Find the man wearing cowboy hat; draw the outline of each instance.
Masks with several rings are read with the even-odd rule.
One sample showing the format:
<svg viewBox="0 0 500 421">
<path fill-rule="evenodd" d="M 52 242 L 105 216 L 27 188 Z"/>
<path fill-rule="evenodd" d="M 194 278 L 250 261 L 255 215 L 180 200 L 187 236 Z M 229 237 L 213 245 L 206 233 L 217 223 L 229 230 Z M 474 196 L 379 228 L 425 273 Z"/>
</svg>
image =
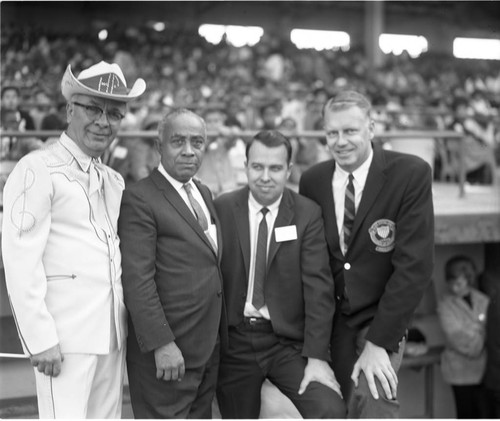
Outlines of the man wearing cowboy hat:
<svg viewBox="0 0 500 421">
<path fill-rule="evenodd" d="M 101 62 L 83 71 L 76 78 L 68 65 L 61 84 L 62 92 L 67 101 L 67 129 L 57 142 L 23 157 L 13 170 L 4 188 L 4 214 L 2 232 L 2 248 L 7 287 L 21 342 L 34 367 L 40 418 L 121 418 L 122 390 L 125 357 L 126 317 L 121 280 L 121 257 L 117 232 L 117 222 L 124 183 L 120 175 L 102 163 L 100 158 L 117 134 L 128 103 L 145 91 L 145 81 L 139 78 L 129 91 L 119 65 Z"/>
</svg>

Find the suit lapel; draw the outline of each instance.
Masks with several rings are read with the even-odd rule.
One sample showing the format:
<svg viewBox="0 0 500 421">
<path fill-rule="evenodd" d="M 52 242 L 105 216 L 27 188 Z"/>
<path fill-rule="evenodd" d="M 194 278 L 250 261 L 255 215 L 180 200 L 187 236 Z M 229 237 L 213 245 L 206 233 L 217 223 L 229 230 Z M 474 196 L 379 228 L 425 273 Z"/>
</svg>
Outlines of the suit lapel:
<svg viewBox="0 0 500 421">
<path fill-rule="evenodd" d="M 288 189 L 285 189 L 283 195 L 275 222 L 274 227 L 270 228 L 274 231 L 275 227 L 281 227 L 290 225 L 291 221 L 293 220 L 294 214 L 294 200 L 292 195 Z M 268 270 L 281 244 L 276 241 L 274 233 L 271 233 L 271 237 L 270 242 L 268 255 L 267 266 Z"/>
<path fill-rule="evenodd" d="M 182 218 L 186 220 L 186 221 L 204 242 L 213 250 L 211 245 L 201 227 L 193 214 L 177 191 L 165 177 L 156 169 L 151 173 L 151 177 L 156 186 L 161 190 L 165 198 L 176 210 Z"/>
<path fill-rule="evenodd" d="M 244 263 L 247 280 L 248 282 L 248 278 L 250 263 L 250 240 L 249 221 L 248 196 L 249 192 L 248 187 L 239 190 L 234 203 L 233 212 L 236 223 L 237 232 Z"/>
<path fill-rule="evenodd" d="M 335 160 L 328 161 L 328 166 L 324 168 L 324 173 L 317 181 L 317 191 L 326 193 L 316 199 L 323 210 L 323 216 L 325 227 L 325 231 L 329 247 L 332 252 L 338 247 L 339 239 L 338 229 L 335 211 L 335 207 L 332 182 L 335 168 Z"/>
<path fill-rule="evenodd" d="M 351 238 L 352 240 L 355 236 L 367 214 L 372 207 L 386 180 L 386 176 L 384 172 L 385 168 L 385 161 L 382 150 L 379 148 L 373 148 L 373 157 L 371 165 L 369 169 L 360 204 L 355 217 Z"/>
</svg>

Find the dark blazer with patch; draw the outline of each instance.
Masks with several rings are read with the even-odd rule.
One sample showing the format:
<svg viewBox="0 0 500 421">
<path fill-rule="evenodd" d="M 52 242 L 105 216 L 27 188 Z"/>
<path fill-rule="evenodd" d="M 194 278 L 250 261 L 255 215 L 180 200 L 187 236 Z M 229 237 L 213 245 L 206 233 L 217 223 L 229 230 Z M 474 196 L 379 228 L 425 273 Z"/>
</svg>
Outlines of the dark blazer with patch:
<svg viewBox="0 0 500 421">
<path fill-rule="evenodd" d="M 290 340 L 302 349 L 302 355 L 329 361 L 329 343 L 335 304 L 334 295 L 334 286 L 329 265 L 321 209 L 314 202 L 285 188 L 274 227 L 268 252 L 268 269 L 264 292 L 274 332 L 286 340 Z M 221 221 L 224 248 L 221 266 L 224 279 L 224 291 L 229 326 L 238 326 L 243 320 L 247 292 L 250 261 L 250 242 L 248 201 L 249 189 L 245 187 L 238 190 L 221 196 L 215 200 L 215 206 Z M 295 225 L 297 232 L 297 239 L 276 243 L 274 228 Z"/>
<path fill-rule="evenodd" d="M 366 339 L 389 350 L 397 350 L 399 342 L 403 336 L 431 278 L 434 264 L 434 219 L 432 195 L 432 177 L 430 165 L 416 156 L 384 150 L 376 147 L 360 203 L 355 217 L 350 246 L 345 256 L 341 253 L 332 188 L 332 180 L 336 161 L 331 160 L 317 164 L 302 174 L 299 186 L 300 193 L 312 199 L 322 207 L 331 265 L 337 291 L 343 291 L 344 285 L 349 302 L 349 325 L 360 327 L 371 323 Z"/>
<path fill-rule="evenodd" d="M 198 222 L 180 195 L 161 173 L 156 168 L 150 176 L 126 188 L 123 196 L 119 221 L 119 230 L 121 241 L 124 295 L 129 314 L 128 358 L 154 364 L 153 350 L 172 341 L 180 348 L 187 368 L 199 367 L 206 363 L 214 350 L 219 329 L 223 304 L 220 259 L 213 250 Z M 217 227 L 219 254 L 221 250 L 220 224 L 215 212 L 209 189 L 194 180 L 199 189 Z"/>
</svg>

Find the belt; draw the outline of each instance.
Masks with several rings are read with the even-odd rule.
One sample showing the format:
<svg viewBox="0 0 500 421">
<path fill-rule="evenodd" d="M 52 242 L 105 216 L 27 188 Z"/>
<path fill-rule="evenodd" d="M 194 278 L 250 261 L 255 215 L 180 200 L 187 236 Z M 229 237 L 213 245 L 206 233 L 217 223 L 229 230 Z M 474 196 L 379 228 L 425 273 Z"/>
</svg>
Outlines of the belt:
<svg viewBox="0 0 500 421">
<path fill-rule="evenodd" d="M 244 317 L 244 324 L 251 325 L 271 325 L 271 324 L 270 320 L 264 318 L 252 317 Z"/>
</svg>

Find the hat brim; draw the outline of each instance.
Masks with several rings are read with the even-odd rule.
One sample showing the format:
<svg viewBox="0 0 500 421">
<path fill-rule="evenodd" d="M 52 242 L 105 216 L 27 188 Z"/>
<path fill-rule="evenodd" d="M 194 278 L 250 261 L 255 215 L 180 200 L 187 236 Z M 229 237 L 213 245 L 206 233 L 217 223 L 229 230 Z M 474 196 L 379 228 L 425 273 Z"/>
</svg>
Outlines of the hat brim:
<svg viewBox="0 0 500 421">
<path fill-rule="evenodd" d="M 69 101 L 72 96 L 76 94 L 81 94 L 94 96 L 113 100 L 117 101 L 128 102 L 143 94 L 146 88 L 146 83 L 142 78 L 138 78 L 126 95 L 115 94 L 111 94 L 92 89 L 80 82 L 73 74 L 71 70 L 71 65 L 68 65 L 61 82 L 61 88 L 63 96 Z"/>
</svg>

